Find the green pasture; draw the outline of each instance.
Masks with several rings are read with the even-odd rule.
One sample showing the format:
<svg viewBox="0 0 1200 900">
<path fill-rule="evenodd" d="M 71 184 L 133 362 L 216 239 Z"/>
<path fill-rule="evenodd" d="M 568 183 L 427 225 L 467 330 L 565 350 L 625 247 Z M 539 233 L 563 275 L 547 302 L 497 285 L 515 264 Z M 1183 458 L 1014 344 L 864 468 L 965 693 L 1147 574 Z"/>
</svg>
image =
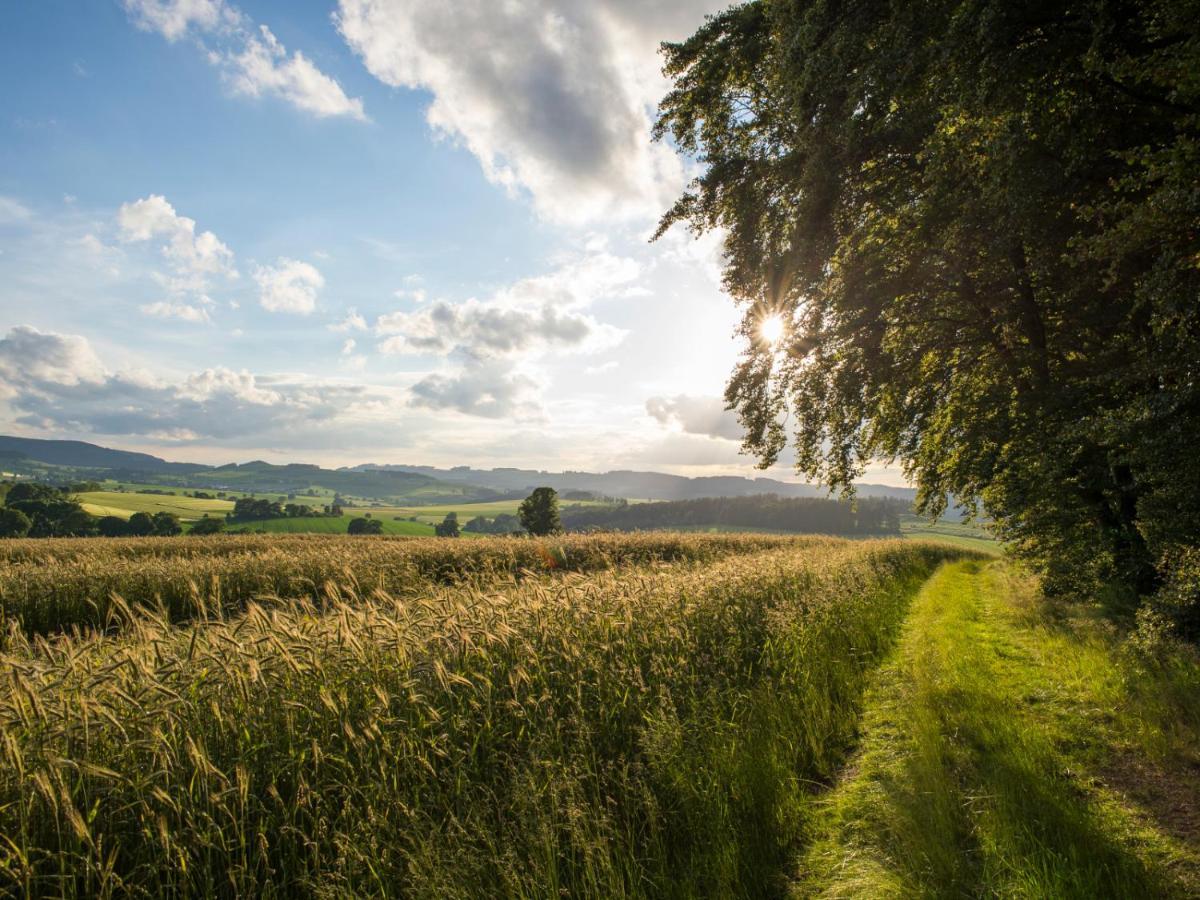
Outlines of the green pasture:
<svg viewBox="0 0 1200 900">
<path fill-rule="evenodd" d="M 198 499 L 175 494 L 143 494 L 130 492 L 99 491 L 82 493 L 75 495 L 86 511 L 97 516 L 114 516 L 127 519 L 137 512 L 155 513 L 170 512 L 185 520 L 196 520 L 206 515 L 222 517 L 233 508 L 234 502 L 223 499 Z"/>
</svg>

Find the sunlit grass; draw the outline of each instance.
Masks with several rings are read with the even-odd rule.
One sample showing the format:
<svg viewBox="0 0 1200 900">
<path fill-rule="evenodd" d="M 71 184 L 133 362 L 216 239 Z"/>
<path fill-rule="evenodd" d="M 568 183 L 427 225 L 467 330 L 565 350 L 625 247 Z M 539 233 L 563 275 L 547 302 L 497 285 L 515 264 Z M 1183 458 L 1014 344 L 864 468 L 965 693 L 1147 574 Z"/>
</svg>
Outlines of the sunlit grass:
<svg viewBox="0 0 1200 900">
<path fill-rule="evenodd" d="M 1174 833 L 1170 815 L 1157 817 L 1129 793 L 1128 777 L 1162 756 L 1143 741 L 1146 730 L 1170 733 L 1161 711 L 1141 700 L 1142 693 L 1162 693 L 1163 680 L 1138 675 L 1136 688 L 1115 639 L 1080 621 L 1068 627 L 1039 602 L 1035 584 L 1002 563 L 949 566 L 931 580 L 915 602 L 895 659 L 881 672 L 866 702 L 863 747 L 845 780 L 829 797 L 820 837 L 801 859 L 797 895 L 837 897 L 942 896 L 1033 896 L 1074 898 L 1190 895 L 1200 886 L 1200 856 Z M 1196 730 L 1177 734 L 1174 751 L 1186 757 L 1174 770 L 1177 784 L 1195 792 Z M 1200 691 L 1186 699 L 1176 696 L 1175 716 L 1200 702 Z"/>
</svg>

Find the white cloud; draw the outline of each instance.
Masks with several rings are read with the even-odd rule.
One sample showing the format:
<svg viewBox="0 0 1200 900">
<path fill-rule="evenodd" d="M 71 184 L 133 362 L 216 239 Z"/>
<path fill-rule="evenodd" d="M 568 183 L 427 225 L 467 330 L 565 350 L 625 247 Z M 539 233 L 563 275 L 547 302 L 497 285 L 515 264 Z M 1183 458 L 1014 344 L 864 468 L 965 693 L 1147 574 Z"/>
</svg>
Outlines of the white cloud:
<svg viewBox="0 0 1200 900">
<path fill-rule="evenodd" d="M 204 305 L 160 301 L 140 306 L 140 311 L 149 316 L 158 318 L 175 319 L 197 324 L 206 324 L 211 322 L 208 310 Z"/>
<path fill-rule="evenodd" d="M 0 340 L 0 396 L 14 413 L 15 423 L 40 429 L 177 440 L 212 439 L 226 441 L 290 433 L 308 428 L 329 428 L 337 422 L 377 418 L 388 401 L 362 387 L 302 379 L 270 377 L 224 368 L 210 368 L 173 381 L 137 372 L 108 371 L 82 336 L 42 332 L 28 326 L 17 326 Z"/>
<path fill-rule="evenodd" d="M 529 375 L 513 369 L 502 360 L 488 359 L 471 359 L 460 369 L 448 374 L 433 373 L 418 382 L 411 388 L 411 405 L 436 410 L 452 410 L 468 415 L 491 419 L 510 418 L 528 419 L 540 416 L 540 408 L 535 399 L 538 383 Z"/>
<path fill-rule="evenodd" d="M 368 328 L 366 320 L 355 308 L 348 309 L 345 317 L 341 322 L 329 325 L 328 327 L 331 331 L 343 333 L 353 331 L 364 331 Z"/>
<path fill-rule="evenodd" d="M 620 338 L 620 332 L 599 323 L 593 317 L 560 310 L 548 302 L 536 309 L 509 308 L 472 299 L 456 305 L 439 300 L 415 313 L 397 312 L 380 317 L 377 326 L 378 333 L 396 335 L 381 342 L 380 349 L 386 353 L 430 353 L 443 355 L 458 348 L 480 358 L 514 355 L 536 347 L 581 346 L 591 338 L 598 338 L 607 345 Z"/>
<path fill-rule="evenodd" d="M 306 315 L 314 311 L 318 292 L 324 286 L 324 278 L 314 266 L 306 262 L 280 257 L 273 266 L 260 266 L 255 269 L 253 276 L 260 289 L 259 300 L 263 308 L 269 311 Z"/>
<path fill-rule="evenodd" d="M 521 280 L 499 290 L 486 300 L 474 298 L 456 304 L 441 300 L 424 303 L 413 312 L 399 311 L 378 317 L 375 332 L 383 338 L 377 347 L 383 354 L 414 354 L 446 357 L 448 367 L 425 378 L 411 388 L 412 404 L 435 409 L 452 409 L 465 414 L 490 418 L 539 416 L 538 394 L 544 378 L 534 374 L 527 363 L 540 354 L 567 349 L 586 354 L 615 346 L 626 336 L 624 331 L 599 321 L 585 309 L 595 301 L 622 293 L 640 270 L 636 262 L 600 251 L 567 261 L 550 273 Z"/>
<path fill-rule="evenodd" d="M 236 25 L 240 19 L 240 14 L 222 0 L 123 0 L 123 5 L 135 25 L 142 30 L 158 32 L 169 41 L 174 42 L 192 30 L 207 32 Z"/>
<path fill-rule="evenodd" d="M 68 387 L 97 382 L 103 379 L 103 366 L 85 339 L 77 336 L 43 332 L 30 326 L 16 326 L 0 342 L 0 395 L 14 396 L 22 387 L 43 385 Z"/>
<path fill-rule="evenodd" d="M 428 298 L 426 290 L 422 288 L 413 288 L 411 289 L 399 289 L 393 292 L 393 296 L 402 300 L 410 300 L 418 304 L 424 304 Z"/>
<path fill-rule="evenodd" d="M 241 49 L 225 55 L 226 77 L 235 92 L 255 97 L 265 94 L 275 94 L 298 108 L 320 117 L 347 116 L 362 121 L 367 121 L 361 99 L 347 97 L 338 82 L 322 72 L 298 50 L 290 56 L 268 27 L 263 24 L 258 37 L 248 36 Z"/>
<path fill-rule="evenodd" d="M 144 30 L 157 32 L 172 42 L 190 34 L 203 47 L 210 62 L 221 70 L 223 77 L 235 93 L 256 97 L 267 95 L 277 96 L 299 109 L 319 117 L 345 116 L 361 121 L 367 120 L 361 99 L 348 97 L 338 82 L 323 72 L 300 51 L 289 53 L 265 24 L 255 27 L 248 17 L 236 7 L 221 0 L 122 0 L 134 25 Z M 202 39 L 210 41 L 216 49 L 205 47 Z"/>
<path fill-rule="evenodd" d="M 211 276 L 237 277 L 232 251 L 210 231 L 196 232 L 196 222 L 188 217 L 178 215 L 172 205 L 161 195 L 152 195 L 121 206 L 117 216 L 120 233 L 123 241 L 135 243 L 165 238 L 161 251 L 171 270 L 171 276 L 160 278 L 166 288 L 174 292 L 189 292 L 200 293 L 207 289 Z"/>
<path fill-rule="evenodd" d="M 672 398 L 662 397 L 652 397 L 646 401 L 646 413 L 663 425 L 677 425 L 684 433 L 741 441 L 744 433 L 735 413 L 726 409 L 722 398 L 707 396 L 692 396 L 680 394 Z"/>
<path fill-rule="evenodd" d="M 341 352 L 343 356 L 349 355 L 354 353 L 357 346 L 356 340 L 352 338 L 347 338 L 343 343 Z"/>
<path fill-rule="evenodd" d="M 530 350 L 572 346 L 591 352 L 618 344 L 624 332 L 599 322 L 581 310 L 598 300 L 620 293 L 641 271 L 636 261 L 603 252 L 586 255 L 566 262 L 548 274 L 523 279 L 501 289 L 484 302 L 474 298 L 454 305 L 443 300 L 426 303 L 414 312 L 399 311 L 378 317 L 376 331 L 388 338 L 380 345 L 383 352 L 448 354 L 455 352 L 481 358 L 519 355 Z"/>
<path fill-rule="evenodd" d="M 462 0 L 444 5 L 418 0 L 340 0 L 336 23 L 347 42 L 374 76 L 388 85 L 427 90 L 434 96 L 426 116 L 434 130 L 464 144 L 478 159 L 488 179 L 511 190 L 527 191 L 540 214 L 555 221 L 579 224 L 607 217 L 646 219 L 659 216 L 684 182 L 683 165 L 669 147 L 649 142 L 653 108 L 667 89 L 656 50 L 661 40 L 685 37 L 701 24 L 705 13 L 723 8 L 712 0 L 680 0 L 651 4 L 638 0 L 612 0 L 606 3 L 554 0 L 498 3 L 493 0 Z"/>
</svg>

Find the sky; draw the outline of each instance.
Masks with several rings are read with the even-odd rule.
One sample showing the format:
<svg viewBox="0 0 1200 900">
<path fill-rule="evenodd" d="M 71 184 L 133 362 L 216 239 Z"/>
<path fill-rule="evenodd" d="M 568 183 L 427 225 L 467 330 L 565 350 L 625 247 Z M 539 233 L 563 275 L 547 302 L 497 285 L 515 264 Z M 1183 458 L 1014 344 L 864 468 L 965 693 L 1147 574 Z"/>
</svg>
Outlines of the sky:
<svg viewBox="0 0 1200 900">
<path fill-rule="evenodd" d="M 25 436 L 81 439 L 181 460 L 511 466 L 558 470 L 651 469 L 689 475 L 760 474 L 740 451 L 740 428 L 719 397 L 742 348 L 733 331 L 741 313 L 720 289 L 720 236 L 696 239 L 679 226 L 651 244 L 656 221 L 695 173 L 695 164 L 649 138 L 656 102 L 665 93 L 658 44 L 684 38 L 725 4 L 704 0 L 308 0 L 288 2 L 209 0 L 42 0 L 5 6 L 0 34 L 0 346 L 0 432 Z M 902 484 L 898 471 L 873 467 L 864 480 Z M 789 479 L 786 463 L 765 474 Z"/>
</svg>

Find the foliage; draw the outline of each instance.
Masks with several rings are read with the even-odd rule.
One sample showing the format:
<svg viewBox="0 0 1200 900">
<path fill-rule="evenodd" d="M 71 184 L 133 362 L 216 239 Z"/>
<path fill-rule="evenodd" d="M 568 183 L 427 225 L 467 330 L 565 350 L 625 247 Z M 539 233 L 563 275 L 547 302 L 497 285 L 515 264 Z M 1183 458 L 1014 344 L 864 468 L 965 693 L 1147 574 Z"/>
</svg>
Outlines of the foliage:
<svg viewBox="0 0 1200 900">
<path fill-rule="evenodd" d="M 132 533 L 128 521 L 116 516 L 104 516 L 99 518 L 97 525 L 97 529 L 100 536 L 105 537 L 119 537 L 128 536 Z"/>
<path fill-rule="evenodd" d="M 523 530 L 520 521 L 517 516 L 501 512 L 490 519 L 484 516 L 477 516 L 471 519 L 463 526 L 463 530 L 467 532 L 486 534 L 511 534 Z"/>
<path fill-rule="evenodd" d="M 79 503 L 57 489 L 45 484 L 30 482 L 20 482 L 11 486 L 5 497 L 6 517 L 13 531 L 7 537 L 31 536 L 37 538 L 79 536 L 88 536 L 96 533 L 96 519 L 86 512 Z M 18 531 L 22 525 L 21 516 L 29 523 L 23 532 Z"/>
<path fill-rule="evenodd" d="M 460 536 L 460 529 L 456 512 L 449 512 L 445 517 L 443 521 L 435 526 L 435 534 L 439 537 L 447 537 L 456 538 Z"/>
<path fill-rule="evenodd" d="M 383 528 L 382 522 L 378 520 L 365 517 L 359 517 L 351 520 L 348 525 L 347 529 L 347 533 L 353 535 L 375 535 L 382 534 Z"/>
<path fill-rule="evenodd" d="M 1163 585 L 1146 606 L 1165 625 L 1172 637 L 1200 645 L 1200 548 L 1191 547 L 1181 549 L 1171 554 L 1165 565 L 1166 575 Z"/>
<path fill-rule="evenodd" d="M 129 534 L 136 536 L 148 536 L 154 534 L 154 519 L 151 513 L 142 511 L 132 514 L 128 521 Z"/>
<path fill-rule="evenodd" d="M 160 511 L 152 516 L 153 526 L 153 534 L 157 536 L 174 536 L 182 533 L 179 517 L 172 513 L 164 511 Z"/>
<path fill-rule="evenodd" d="M 559 533 L 562 529 L 559 517 L 557 493 L 552 487 L 538 487 L 518 507 L 518 517 L 524 530 L 530 534 L 537 536 L 542 536 Z"/>
<path fill-rule="evenodd" d="M 36 501 L 54 501 L 62 499 L 62 492 L 50 485 L 37 482 L 19 482 L 10 486 L 5 499 L 5 503 L 10 506 L 19 502 Z"/>
<path fill-rule="evenodd" d="M 19 509 L 9 508 L 0 508 L 0 538 L 17 538 L 26 536 L 32 527 L 32 522 L 28 516 Z"/>
<path fill-rule="evenodd" d="M 211 535 L 221 533 L 225 527 L 225 522 L 217 518 L 205 516 L 193 524 L 188 533 L 191 535 Z"/>
<path fill-rule="evenodd" d="M 609 572 L 477 589 L 425 590 L 417 602 L 374 590 L 369 580 L 332 582 L 323 603 L 254 604 L 232 621 L 213 617 L 182 630 L 157 617 L 119 612 L 124 631 L 29 642 L 15 635 L 2 660 L 7 676 L 0 687 L 0 893 L 37 895 L 554 897 L 769 896 L 780 893 L 790 854 L 816 804 L 807 784 L 831 776 L 853 736 L 859 700 L 875 661 L 889 648 L 914 588 L 953 550 L 925 543 L 813 541 L 703 565 Z M 486 542 L 427 542 L 461 555 Z M 674 537 L 704 552 L 709 540 Z M 646 542 L 624 538 L 636 554 Z"/>
<path fill-rule="evenodd" d="M 745 4 L 711 18 L 686 42 L 666 46 L 666 71 L 675 84 L 663 102 L 657 132 L 704 162 L 704 171 L 661 222 L 725 233 L 725 287 L 745 308 L 746 352 L 725 394 L 746 428 L 746 449 L 774 463 L 792 435 L 799 472 L 847 489 L 870 460 L 899 458 L 918 485 L 921 508 L 937 512 L 948 493 L 982 501 L 1004 538 L 1044 573 L 1050 590 L 1114 581 L 1145 593 L 1157 584 L 1155 558 L 1173 546 L 1200 543 L 1200 468 L 1192 459 L 1200 438 L 1200 227 L 1200 47 L 1195 0 L 1012 3 L 1007 0 L 927 0 L 898 4 L 780 0 Z M 757 326 L 767 316 L 782 316 L 788 330 L 777 345 L 764 340 Z"/>
<path fill-rule="evenodd" d="M 881 498 L 860 499 L 855 504 L 815 498 L 782 498 L 775 495 L 766 494 L 743 497 L 723 497 L 652 503 L 624 504 L 614 507 L 577 507 L 564 510 L 561 517 L 566 530 L 585 530 L 591 528 L 626 530 L 699 526 L 722 526 L 736 529 L 757 528 L 796 532 L 847 535 L 898 535 L 900 531 L 900 515 L 908 510 L 908 504 L 896 500 Z"/>
<path fill-rule="evenodd" d="M 284 507 L 280 502 L 262 498 L 243 497 L 236 500 L 232 511 L 229 517 L 235 521 L 251 521 L 265 519 L 278 518 L 284 516 Z"/>
</svg>

